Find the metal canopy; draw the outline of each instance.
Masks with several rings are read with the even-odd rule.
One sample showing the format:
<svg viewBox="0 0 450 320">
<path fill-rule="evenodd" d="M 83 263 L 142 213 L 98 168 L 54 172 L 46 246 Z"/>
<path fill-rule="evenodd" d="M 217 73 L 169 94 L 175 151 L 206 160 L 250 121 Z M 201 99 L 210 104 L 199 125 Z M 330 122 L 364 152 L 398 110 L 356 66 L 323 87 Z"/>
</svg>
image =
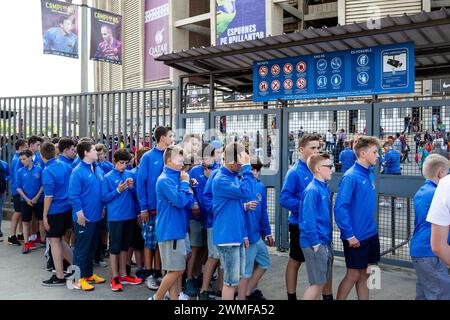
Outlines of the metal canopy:
<svg viewBox="0 0 450 320">
<path fill-rule="evenodd" d="M 207 79 L 213 74 L 215 79 L 220 80 L 220 84 L 231 89 L 243 91 L 252 89 L 252 65 L 254 61 L 282 58 L 352 49 L 358 49 L 371 46 L 394 44 L 411 41 L 415 43 L 415 68 L 417 80 L 439 78 L 450 75 L 450 11 L 443 7 L 441 10 L 394 17 L 388 16 L 380 20 L 380 29 L 370 29 L 371 24 L 366 22 L 333 27 L 316 29 L 311 28 L 299 32 L 268 37 L 245 42 L 210 47 L 195 48 L 163 55 L 156 59 L 173 68 Z M 240 70 L 240 76 L 236 78 L 236 70 Z"/>
</svg>

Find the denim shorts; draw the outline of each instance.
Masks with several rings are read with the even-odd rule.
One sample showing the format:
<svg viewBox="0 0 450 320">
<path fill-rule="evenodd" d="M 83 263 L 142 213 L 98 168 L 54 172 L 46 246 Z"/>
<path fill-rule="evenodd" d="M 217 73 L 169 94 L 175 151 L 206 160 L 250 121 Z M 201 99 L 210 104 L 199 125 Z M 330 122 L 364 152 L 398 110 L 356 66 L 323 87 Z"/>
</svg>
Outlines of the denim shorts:
<svg viewBox="0 0 450 320">
<path fill-rule="evenodd" d="M 323 285 L 327 283 L 327 281 L 331 279 L 332 272 L 333 258 L 333 250 L 330 244 L 322 244 L 316 253 L 312 247 L 303 248 L 303 252 L 305 256 L 308 278 L 310 285 Z"/>
<path fill-rule="evenodd" d="M 231 287 L 235 287 L 239 285 L 240 280 L 243 276 L 245 271 L 245 250 L 244 243 L 240 245 L 226 246 L 218 246 L 218 250 L 220 258 L 220 262 L 224 272 L 223 276 L 223 280 L 224 284 Z"/>
<path fill-rule="evenodd" d="M 190 254 L 192 250 L 191 246 L 189 233 L 186 233 L 185 241 L 186 249 L 186 254 L 188 255 Z"/>
<path fill-rule="evenodd" d="M 243 276 L 245 278 L 251 278 L 254 269 L 255 261 L 259 269 L 269 269 L 270 265 L 270 259 L 267 247 L 266 248 L 265 242 L 260 238 L 256 243 L 250 244 L 245 253 L 246 263 L 245 272 Z"/>
<path fill-rule="evenodd" d="M 221 258 L 219 256 L 218 248 L 213 242 L 213 230 L 212 228 L 208 228 L 207 231 L 207 235 L 208 253 L 208 257 L 210 258 L 217 259 Z"/>
<path fill-rule="evenodd" d="M 420 257 L 422 258 L 412 257 L 413 265 L 416 271 L 417 278 L 416 287 L 416 300 L 450 300 L 450 281 L 449 268 L 437 257 Z"/>
<path fill-rule="evenodd" d="M 185 239 L 180 239 L 178 240 L 172 240 L 160 242 L 158 245 L 159 247 L 161 258 L 162 269 L 166 271 L 184 271 L 186 268 L 186 257 L 187 259 L 186 250 L 186 244 Z"/>
<path fill-rule="evenodd" d="M 149 222 L 144 222 L 142 226 L 142 236 L 144 240 L 144 247 L 152 250 L 156 250 L 158 244 L 156 236 L 155 219 L 156 221 L 155 216 L 149 216 Z"/>
</svg>

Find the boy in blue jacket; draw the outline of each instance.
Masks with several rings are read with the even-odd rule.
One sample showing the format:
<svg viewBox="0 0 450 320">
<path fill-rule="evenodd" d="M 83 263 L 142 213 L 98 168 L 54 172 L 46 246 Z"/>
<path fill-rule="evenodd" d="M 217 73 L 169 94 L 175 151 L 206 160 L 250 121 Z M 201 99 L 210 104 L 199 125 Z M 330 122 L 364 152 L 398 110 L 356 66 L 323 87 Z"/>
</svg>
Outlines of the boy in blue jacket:
<svg viewBox="0 0 450 320">
<path fill-rule="evenodd" d="M 222 300 L 233 300 L 236 287 L 239 285 L 241 279 L 245 272 L 245 248 L 249 245 L 244 218 L 244 204 L 247 199 L 254 196 L 252 181 L 254 176 L 251 171 L 250 158 L 242 144 L 236 143 L 229 143 L 225 149 L 225 158 L 224 165 L 214 179 L 212 186 L 214 219 L 213 222 L 213 241 L 214 245 L 218 246 L 219 255 L 224 274 L 224 281 L 222 292 Z M 237 178 L 241 170 L 243 175 L 242 179 Z"/>
<path fill-rule="evenodd" d="M 286 269 L 285 278 L 288 300 L 297 300 L 296 292 L 298 271 L 301 265 L 305 260 L 300 244 L 300 233 L 298 223 L 299 207 L 303 191 L 313 179 L 313 175 L 307 166 L 306 162 L 310 156 L 319 152 L 321 136 L 317 134 L 306 134 L 299 140 L 299 146 L 300 158 L 296 164 L 287 172 L 283 186 L 280 195 L 280 205 L 290 211 L 289 222 L 290 245 L 289 260 Z M 330 286 L 325 286 L 323 294 L 325 299 L 331 298 L 332 291 Z"/>
<path fill-rule="evenodd" d="M 259 158 L 253 158 L 251 163 L 253 178 L 252 182 L 254 194 L 246 204 L 247 213 L 243 216 L 245 217 L 247 234 L 248 234 L 249 245 L 245 253 L 246 261 L 245 272 L 239 288 L 239 300 L 266 300 L 261 291 L 257 289 L 258 283 L 264 274 L 270 267 L 270 257 L 264 240 L 268 241 L 269 246 L 274 246 L 274 240 L 272 235 L 267 212 L 267 204 L 266 189 L 264 185 L 259 179 L 263 165 Z"/>
<path fill-rule="evenodd" d="M 39 226 L 42 236 L 44 236 L 45 232 L 43 224 L 43 191 L 41 181 L 42 168 L 34 164 L 32 160 L 33 154 L 30 150 L 25 150 L 20 153 L 20 160 L 23 167 L 16 172 L 16 189 L 21 197 L 21 205 L 22 219 L 24 238 L 26 242 L 23 247 L 22 253 L 26 254 L 31 250 L 35 250 L 36 246 L 34 242 L 28 241 L 30 234 L 30 223 L 32 220 L 33 214 L 39 222 Z"/>
<path fill-rule="evenodd" d="M 16 171 L 17 166 L 20 161 L 20 153 L 28 148 L 26 141 L 22 139 L 18 139 L 15 143 L 16 152 L 12 159 L 11 164 L 11 183 L 10 185 L 14 210 L 14 213 L 11 219 L 11 232 L 9 237 L 8 235 L 8 244 L 21 246 L 21 240 L 24 241 L 23 234 L 16 236 L 17 227 L 22 228 L 21 219 L 21 203 L 20 196 L 17 192 L 16 181 Z"/>
<path fill-rule="evenodd" d="M 346 299 L 352 288 L 356 285 L 358 300 L 369 300 L 369 291 L 367 284 L 369 273 L 368 267 L 378 263 L 380 259 L 380 245 L 375 217 L 376 213 L 376 195 L 373 168 L 378 162 L 380 144 L 378 138 L 362 136 L 355 143 L 354 150 L 358 160 L 343 176 L 340 182 L 334 208 L 335 220 L 341 232 L 341 238 L 343 242 L 347 272 L 338 289 L 337 296 L 338 300 Z"/>
<path fill-rule="evenodd" d="M 103 171 L 105 175 L 107 174 L 115 168 L 114 164 L 113 164 L 106 159 L 107 151 L 106 146 L 103 144 L 97 144 L 95 147 L 97 152 L 98 158 L 97 164 Z"/>
<path fill-rule="evenodd" d="M 339 161 L 341 164 L 341 172 L 344 173 L 350 168 L 353 166 L 357 158 L 354 152 L 350 147 L 350 145 L 351 145 L 349 140 L 344 141 L 344 148 L 345 148 L 339 155 Z"/>
<path fill-rule="evenodd" d="M 157 202 L 156 231 L 161 257 L 162 269 L 167 271 L 156 293 L 149 300 L 162 300 L 166 292 L 169 291 L 171 300 L 177 300 L 181 291 L 179 280 L 185 271 L 187 254 L 186 249 L 186 235 L 188 231 L 187 218 L 187 212 L 191 210 L 194 203 L 194 196 L 189 186 L 189 175 L 182 170 L 184 163 L 183 149 L 178 146 L 169 146 L 164 153 L 164 168 L 163 172 L 158 179 L 156 184 Z"/>
<path fill-rule="evenodd" d="M 197 290 L 195 287 L 196 278 L 200 277 L 202 263 L 206 252 L 207 242 L 207 230 L 206 226 L 208 213 L 203 198 L 203 194 L 207 181 L 215 166 L 215 161 L 214 156 L 215 150 L 213 146 L 208 144 L 203 144 L 201 150 L 198 150 L 197 157 L 201 159 L 201 165 L 194 166 L 189 172 L 191 179 L 195 179 L 197 183 L 194 189 L 193 187 L 195 199 L 198 204 L 200 211 L 198 215 L 193 214 L 197 211 L 193 211 L 189 221 L 189 237 L 192 250 L 192 255 L 188 262 L 186 286 L 185 289 L 185 293 L 192 297 L 197 295 Z"/>
<path fill-rule="evenodd" d="M 388 142 L 386 142 L 383 146 L 385 150 L 385 154 L 384 158 L 381 159 L 381 163 L 382 163 L 384 167 L 383 174 L 399 175 L 401 174 L 400 161 L 401 155 L 399 151 L 392 149 L 392 143 Z"/>
<path fill-rule="evenodd" d="M 163 171 L 164 165 L 164 152 L 166 148 L 174 144 L 173 132 L 170 127 L 158 126 L 154 131 L 154 136 L 157 144 L 152 150 L 148 152 L 142 157 L 139 170 L 137 176 L 137 193 L 139 204 L 141 210 L 140 217 L 143 222 L 142 229 L 142 235 L 144 239 L 144 256 L 146 271 L 148 288 L 152 290 L 157 290 L 159 286 L 157 280 L 162 279 L 161 266 L 161 262 L 155 228 L 155 223 L 157 211 L 156 188 L 156 183 L 158 178 Z"/>
<path fill-rule="evenodd" d="M 42 286 L 61 286 L 66 285 L 66 280 L 63 271 L 63 261 L 65 258 L 71 265 L 73 260 L 73 255 L 68 243 L 70 237 L 72 225 L 72 217 L 71 206 L 68 197 L 69 181 L 72 168 L 66 164 L 56 159 L 56 148 L 51 142 L 45 142 L 41 147 L 41 155 L 45 164 L 45 168 L 42 173 L 42 184 L 45 196 L 44 200 L 43 219 L 46 234 L 49 241 L 52 259 L 56 272 L 51 278 L 42 282 Z"/>
<path fill-rule="evenodd" d="M 331 245 L 332 239 L 331 201 L 330 192 L 327 184 L 331 177 L 333 170 L 333 163 L 327 153 L 321 153 L 310 156 L 307 163 L 309 168 L 314 175 L 314 179 L 308 186 L 303 193 L 301 205 L 299 212 L 300 244 L 304 253 L 305 257 L 308 276 L 310 286 L 304 293 L 303 300 L 318 300 L 323 289 L 326 284 L 332 281 L 333 250 Z"/>
<path fill-rule="evenodd" d="M 112 276 L 111 281 L 111 287 L 112 291 L 123 291 L 123 284 L 128 284 L 137 285 L 142 283 L 141 279 L 133 277 L 127 274 L 127 256 L 133 237 L 133 233 L 136 222 L 136 213 L 133 193 L 135 193 L 134 182 L 134 175 L 130 172 L 125 170 L 127 165 L 131 158 L 131 154 L 126 149 L 120 149 L 114 153 L 115 168 L 107 174 L 105 176 L 102 182 L 102 200 L 106 205 L 107 213 L 107 220 L 109 225 L 110 247 L 110 264 Z"/>
<path fill-rule="evenodd" d="M 437 257 L 432 250 L 431 243 L 431 223 L 426 221 L 431 204 L 439 181 L 447 175 L 449 171 L 449 161 L 440 155 L 432 154 L 425 161 L 423 167 L 423 173 L 426 180 L 425 183 L 414 196 L 414 213 L 415 211 L 414 233 L 410 245 L 410 253 L 417 277 L 416 288 L 416 300 L 450 300 L 450 277 L 448 273 L 448 266 Z M 447 242 L 450 244 L 450 235 Z"/>
<path fill-rule="evenodd" d="M 69 197 L 73 210 L 72 218 L 74 223 L 74 232 L 76 236 L 74 254 L 74 264 L 80 268 L 81 275 L 79 281 L 74 282 L 74 288 L 86 291 L 94 290 L 94 286 L 88 282 L 105 283 L 105 279 L 98 276 L 93 272 L 93 260 L 99 243 L 100 235 L 100 226 L 103 213 L 103 204 L 101 198 L 101 185 L 103 178 L 103 172 L 95 163 L 98 159 L 94 144 L 92 142 L 84 141 L 77 144 L 77 152 L 81 162 L 74 168 L 70 177 L 69 188 Z"/>
<path fill-rule="evenodd" d="M 72 164 L 73 164 L 76 153 L 75 143 L 72 139 L 68 138 L 61 138 L 58 143 L 59 156 L 58 158 L 60 161 L 65 163 L 72 168 Z"/>
</svg>

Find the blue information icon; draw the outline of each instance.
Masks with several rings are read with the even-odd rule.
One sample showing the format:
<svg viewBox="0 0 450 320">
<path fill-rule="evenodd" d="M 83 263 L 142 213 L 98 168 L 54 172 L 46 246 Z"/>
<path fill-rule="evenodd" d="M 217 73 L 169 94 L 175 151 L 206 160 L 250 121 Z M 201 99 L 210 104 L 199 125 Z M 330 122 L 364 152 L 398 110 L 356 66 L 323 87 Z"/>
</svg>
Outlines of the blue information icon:
<svg viewBox="0 0 450 320">
<path fill-rule="evenodd" d="M 325 70 L 327 67 L 327 61 L 324 59 L 320 59 L 317 63 L 317 69 L 321 71 Z"/>
<path fill-rule="evenodd" d="M 334 86 L 340 86 L 342 82 L 342 77 L 338 74 L 331 76 L 331 84 Z"/>
<path fill-rule="evenodd" d="M 342 64 L 342 62 L 341 58 L 337 57 L 336 57 L 331 60 L 331 67 L 335 70 L 341 68 Z"/>
<path fill-rule="evenodd" d="M 369 58 L 368 55 L 364 54 L 363 54 L 358 57 L 358 65 L 362 67 L 367 66 L 369 62 Z"/>
<path fill-rule="evenodd" d="M 321 88 L 322 88 L 326 87 L 327 83 L 328 82 L 326 77 L 324 76 L 319 76 L 317 79 L 317 86 Z"/>
<path fill-rule="evenodd" d="M 363 85 L 366 85 L 369 81 L 369 76 L 367 72 L 360 72 L 359 74 L 358 72 L 357 78 L 358 82 Z"/>
</svg>

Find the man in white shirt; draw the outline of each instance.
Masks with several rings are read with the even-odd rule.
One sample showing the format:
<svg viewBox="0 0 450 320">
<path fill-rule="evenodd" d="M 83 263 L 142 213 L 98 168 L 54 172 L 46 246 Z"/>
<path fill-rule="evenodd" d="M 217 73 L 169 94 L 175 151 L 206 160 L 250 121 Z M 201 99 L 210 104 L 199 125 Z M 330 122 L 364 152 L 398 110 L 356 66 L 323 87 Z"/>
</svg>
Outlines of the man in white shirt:
<svg viewBox="0 0 450 320">
<path fill-rule="evenodd" d="M 450 267 L 450 250 L 449 239 L 450 217 L 450 176 L 447 176 L 440 181 L 433 198 L 429 212 L 426 220 L 432 224 L 431 241 L 432 251 L 446 264 Z"/>
</svg>

